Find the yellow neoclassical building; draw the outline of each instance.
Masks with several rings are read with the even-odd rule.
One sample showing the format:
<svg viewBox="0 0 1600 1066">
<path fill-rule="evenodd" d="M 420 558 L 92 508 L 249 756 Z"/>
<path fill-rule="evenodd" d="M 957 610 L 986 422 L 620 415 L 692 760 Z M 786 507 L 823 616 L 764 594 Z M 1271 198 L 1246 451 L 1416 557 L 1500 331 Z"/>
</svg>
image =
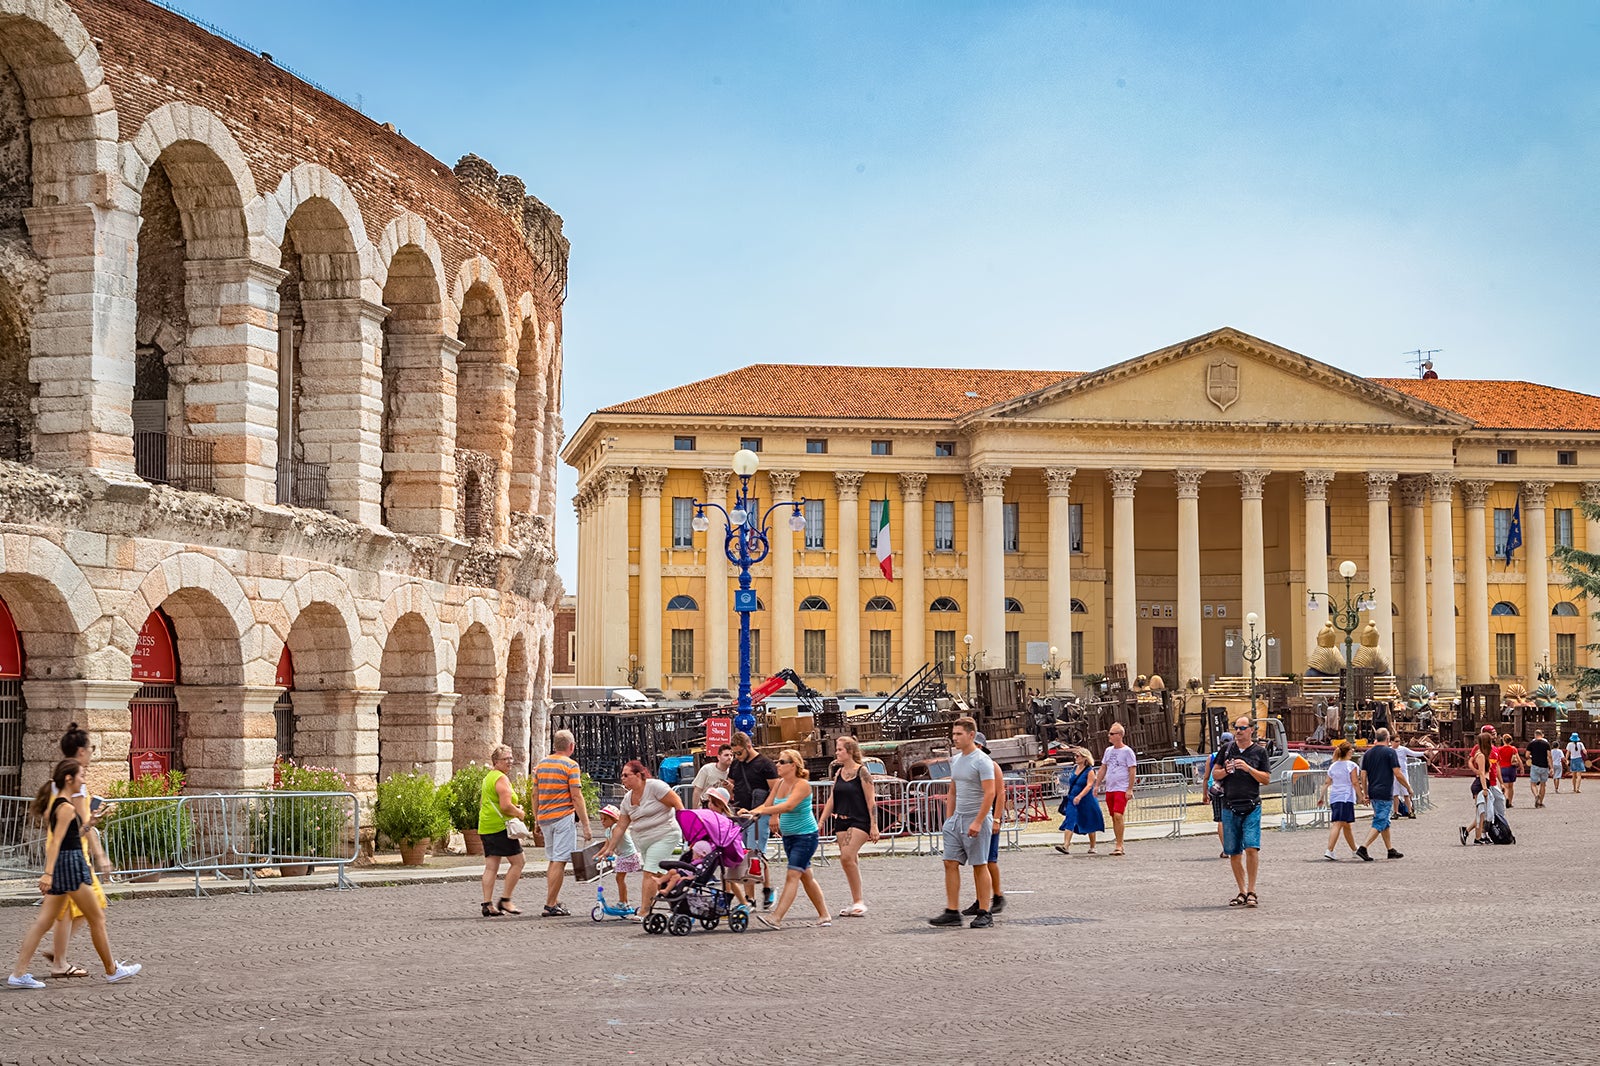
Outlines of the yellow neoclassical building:
<svg viewBox="0 0 1600 1066">
<path fill-rule="evenodd" d="M 1561 677 L 1586 664 L 1600 633 L 1548 559 L 1557 543 L 1600 550 L 1600 524 L 1585 521 L 1577 500 L 1600 501 L 1600 397 L 1519 381 L 1364 378 L 1232 329 L 1224 329 L 1093 372 L 757 365 L 609 407 L 588 415 L 563 452 L 579 476 L 577 679 L 700 694 L 731 689 L 738 676 L 738 630 L 719 514 L 705 534 L 692 528 L 700 501 L 728 504 L 737 487 L 730 459 L 743 446 L 761 459 L 750 488 L 763 510 L 776 501 L 801 500 L 807 527 L 792 533 L 786 509 L 773 514 L 771 556 L 754 569 L 753 656 L 757 675 L 792 666 L 816 686 L 841 693 L 890 691 L 925 662 L 1020 669 L 1041 686 L 1052 647 L 1065 686 L 1118 661 L 1170 683 L 1243 673 L 1244 619 L 1254 613 L 1265 645 L 1262 674 L 1301 673 L 1328 611 L 1328 592 L 1345 597 L 1339 562 L 1356 563 L 1355 592 L 1372 591 L 1370 617 L 1403 684 L 1420 679 L 1446 692 L 1468 682 L 1531 682 L 1543 667 Z M 894 580 L 882 576 L 874 542 L 886 500 Z M 1515 524 L 1523 544 L 1504 551 Z"/>
</svg>

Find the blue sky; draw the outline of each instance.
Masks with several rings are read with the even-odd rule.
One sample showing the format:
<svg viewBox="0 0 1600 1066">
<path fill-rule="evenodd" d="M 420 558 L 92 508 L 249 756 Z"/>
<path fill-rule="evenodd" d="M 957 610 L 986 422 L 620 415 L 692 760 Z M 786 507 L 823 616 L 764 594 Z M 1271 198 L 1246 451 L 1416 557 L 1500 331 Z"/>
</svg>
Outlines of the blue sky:
<svg viewBox="0 0 1600 1066">
<path fill-rule="evenodd" d="M 1572 3 L 602 3 L 598 4 L 189 3 L 184 6 L 362 106 L 447 163 L 470 151 L 485 157 L 563 214 L 573 249 L 565 324 L 565 419 L 573 429 L 595 408 L 759 360 L 1092 369 L 1228 324 L 1367 376 L 1405 376 L 1407 349 L 1443 348 L 1436 366 L 1447 377 L 1518 377 L 1597 393 L 1591 344 L 1600 305 L 1600 5 Z M 573 583 L 572 472 L 562 470 L 561 572 Z"/>
</svg>

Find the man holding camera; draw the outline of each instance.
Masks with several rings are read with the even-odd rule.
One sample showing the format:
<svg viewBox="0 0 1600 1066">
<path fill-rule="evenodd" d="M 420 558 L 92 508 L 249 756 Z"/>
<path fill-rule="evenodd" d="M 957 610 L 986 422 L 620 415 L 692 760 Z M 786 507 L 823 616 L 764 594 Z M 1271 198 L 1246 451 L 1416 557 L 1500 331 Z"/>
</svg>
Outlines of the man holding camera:
<svg viewBox="0 0 1600 1066">
<path fill-rule="evenodd" d="M 1266 748 L 1255 739 L 1252 719 L 1243 716 L 1234 723 L 1234 740 L 1216 761 L 1212 775 L 1223 787 L 1222 806 L 1223 852 L 1228 856 L 1239 892 L 1229 903 L 1230 907 L 1256 907 L 1258 902 L 1255 890 L 1259 861 L 1261 804 L 1259 787 L 1270 781 L 1269 758 Z"/>
</svg>

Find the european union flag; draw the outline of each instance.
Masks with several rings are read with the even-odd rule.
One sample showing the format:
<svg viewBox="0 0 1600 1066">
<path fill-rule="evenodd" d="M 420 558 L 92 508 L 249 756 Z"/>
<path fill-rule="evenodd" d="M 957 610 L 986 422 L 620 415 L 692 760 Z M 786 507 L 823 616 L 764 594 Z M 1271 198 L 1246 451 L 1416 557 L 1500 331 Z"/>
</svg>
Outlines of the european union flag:
<svg viewBox="0 0 1600 1066">
<path fill-rule="evenodd" d="M 1506 565 L 1510 566 L 1515 549 L 1521 546 L 1523 542 L 1520 521 L 1520 495 L 1515 503 L 1504 545 L 1503 552 Z"/>
</svg>

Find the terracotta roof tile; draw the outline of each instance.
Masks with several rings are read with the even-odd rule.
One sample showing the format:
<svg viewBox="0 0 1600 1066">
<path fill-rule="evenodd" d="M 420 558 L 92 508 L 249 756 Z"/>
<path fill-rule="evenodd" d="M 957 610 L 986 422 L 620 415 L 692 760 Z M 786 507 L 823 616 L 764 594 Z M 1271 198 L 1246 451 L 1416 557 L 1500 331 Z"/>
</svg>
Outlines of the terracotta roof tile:
<svg viewBox="0 0 1600 1066">
<path fill-rule="evenodd" d="M 816 418 L 951 419 L 1072 377 L 1076 373 L 1059 371 L 775 364 L 758 364 L 602 409 L 602 413 Z"/>
<path fill-rule="evenodd" d="M 1423 401 L 1468 417 L 1486 429 L 1519 429 L 1539 431 L 1600 431 L 1600 397 L 1529 382 L 1501 380 L 1461 380 L 1451 379 L 1381 378 L 1374 381 Z"/>
</svg>

